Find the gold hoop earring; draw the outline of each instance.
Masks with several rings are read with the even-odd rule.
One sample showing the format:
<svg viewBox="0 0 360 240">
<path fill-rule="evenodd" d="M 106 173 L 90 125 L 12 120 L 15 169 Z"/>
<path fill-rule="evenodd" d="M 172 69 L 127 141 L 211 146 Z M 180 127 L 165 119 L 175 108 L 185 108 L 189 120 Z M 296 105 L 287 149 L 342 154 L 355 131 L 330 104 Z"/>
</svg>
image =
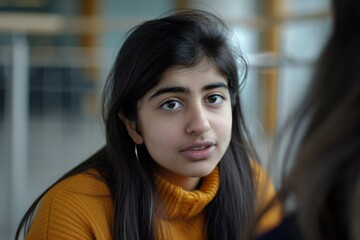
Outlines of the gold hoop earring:
<svg viewBox="0 0 360 240">
<path fill-rule="evenodd" d="M 135 155 L 137 160 L 139 161 L 138 153 L 137 148 L 137 144 L 135 144 L 135 151 L 134 149 Z"/>
</svg>

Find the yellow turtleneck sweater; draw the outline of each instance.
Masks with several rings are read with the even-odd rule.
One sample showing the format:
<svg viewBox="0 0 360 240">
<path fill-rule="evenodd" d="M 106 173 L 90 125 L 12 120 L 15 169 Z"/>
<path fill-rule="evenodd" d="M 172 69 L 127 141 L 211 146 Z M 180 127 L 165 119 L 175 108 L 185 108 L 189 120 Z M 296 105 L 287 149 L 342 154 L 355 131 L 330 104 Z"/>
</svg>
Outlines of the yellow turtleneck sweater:
<svg viewBox="0 0 360 240">
<path fill-rule="evenodd" d="M 49 239 L 79 239 L 77 240 L 93 239 L 110 240 L 111 236 L 113 205 L 109 189 L 105 183 L 90 174 L 77 174 L 59 183 L 55 186 L 43 197 L 30 230 L 26 237 L 27 240 L 36 239 L 36 240 Z M 219 172 L 217 167 L 211 174 L 203 179 L 199 189 L 192 191 L 187 191 L 170 183 L 158 176 L 155 177 L 157 187 L 162 201 L 164 205 L 167 217 L 159 219 L 159 225 L 158 234 L 162 235 L 164 239 L 206 239 L 205 222 L 205 206 L 213 199 L 217 192 L 219 184 Z M 260 228 L 265 231 L 280 221 L 280 213 L 277 211 L 272 213 L 270 217 L 265 216 L 261 224 Z M 271 189 L 269 197 L 275 193 L 270 184 Z M 99 175 L 95 170 L 91 170 L 92 174 Z M 265 185 L 269 185 L 268 181 Z"/>
</svg>

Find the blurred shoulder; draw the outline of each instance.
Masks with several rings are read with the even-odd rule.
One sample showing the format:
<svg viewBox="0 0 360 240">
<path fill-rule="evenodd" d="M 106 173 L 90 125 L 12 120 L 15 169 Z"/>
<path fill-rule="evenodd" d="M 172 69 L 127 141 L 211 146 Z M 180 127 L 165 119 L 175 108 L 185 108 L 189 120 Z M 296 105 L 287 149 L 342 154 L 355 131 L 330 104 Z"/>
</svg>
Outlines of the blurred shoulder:
<svg viewBox="0 0 360 240">
<path fill-rule="evenodd" d="M 260 163 L 253 161 L 252 160 L 251 164 L 253 171 L 253 175 L 257 201 L 257 212 L 260 213 L 266 208 L 270 205 L 271 206 L 261 218 L 259 222 L 257 232 L 262 233 L 268 231 L 278 225 L 281 221 L 283 217 L 283 213 L 282 208 L 280 203 L 277 199 L 277 195 L 275 187 L 272 181 L 267 172 Z"/>
</svg>

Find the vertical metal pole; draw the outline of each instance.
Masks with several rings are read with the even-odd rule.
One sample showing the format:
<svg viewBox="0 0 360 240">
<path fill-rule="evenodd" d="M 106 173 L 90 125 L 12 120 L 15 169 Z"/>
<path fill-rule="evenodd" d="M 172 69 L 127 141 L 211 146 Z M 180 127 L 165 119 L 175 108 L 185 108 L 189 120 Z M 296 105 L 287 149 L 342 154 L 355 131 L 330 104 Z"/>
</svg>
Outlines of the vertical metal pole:
<svg viewBox="0 0 360 240">
<path fill-rule="evenodd" d="M 261 39 L 262 41 L 260 50 L 263 51 L 273 52 L 278 54 L 281 43 L 279 38 L 281 29 L 280 28 L 280 22 L 278 22 L 280 14 L 280 9 L 283 0 L 272 0 L 268 1 L 259 1 L 259 4 L 261 4 L 261 14 L 267 17 L 272 23 L 265 30 L 262 35 Z M 274 137 L 276 133 L 277 121 L 277 110 L 278 87 L 279 67 L 270 69 L 265 77 L 265 84 L 266 88 L 265 97 L 265 126 L 267 133 L 270 138 Z"/>
<path fill-rule="evenodd" d="M 10 88 L 10 117 L 11 151 L 10 149 L 11 157 L 11 228 L 13 233 L 18 224 L 21 216 L 24 214 L 27 194 L 27 167 L 28 145 L 28 101 L 29 85 L 28 81 L 29 69 L 29 50 L 25 35 L 14 35 L 12 41 L 12 70 Z"/>
</svg>

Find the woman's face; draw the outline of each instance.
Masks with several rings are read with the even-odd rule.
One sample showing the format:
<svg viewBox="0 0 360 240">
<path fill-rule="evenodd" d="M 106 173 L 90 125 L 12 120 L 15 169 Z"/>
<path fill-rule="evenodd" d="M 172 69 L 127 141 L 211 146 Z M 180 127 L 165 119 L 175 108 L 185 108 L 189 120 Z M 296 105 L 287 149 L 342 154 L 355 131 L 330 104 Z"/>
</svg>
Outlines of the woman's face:
<svg viewBox="0 0 360 240">
<path fill-rule="evenodd" d="M 228 147 L 231 138 L 232 118 L 232 110 L 227 81 L 211 64 L 204 62 L 193 68 L 186 68 L 174 67 L 167 70 L 158 85 L 148 92 L 139 102 L 137 129 L 135 129 L 135 123 L 127 124 L 130 135 L 137 144 L 144 144 L 157 166 L 156 170 L 158 174 L 167 180 L 186 189 L 191 190 L 195 188 L 201 178 L 211 173 L 223 156 Z"/>
</svg>

